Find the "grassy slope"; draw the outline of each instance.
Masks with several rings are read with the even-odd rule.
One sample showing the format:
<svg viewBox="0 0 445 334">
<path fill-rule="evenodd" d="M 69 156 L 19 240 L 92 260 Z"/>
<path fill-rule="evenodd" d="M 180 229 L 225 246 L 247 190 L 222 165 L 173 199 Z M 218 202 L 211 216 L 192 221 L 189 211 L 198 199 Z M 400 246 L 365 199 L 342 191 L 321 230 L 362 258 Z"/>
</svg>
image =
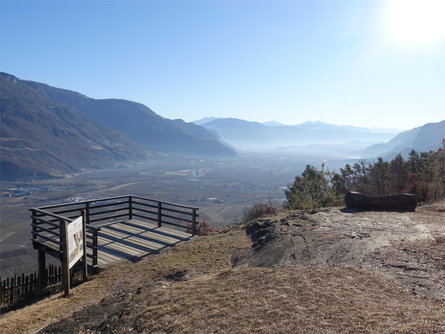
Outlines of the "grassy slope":
<svg viewBox="0 0 445 334">
<path fill-rule="evenodd" d="M 45 332 L 80 332 L 106 330 L 113 332 L 188 333 L 233 332 L 237 333 L 268 332 L 273 333 L 306 332 L 335 333 L 367 333 L 378 332 L 423 333 L 445 332 L 445 304 L 404 291 L 401 287 L 373 273 L 360 269 L 337 267 L 232 268 L 230 257 L 242 250 L 250 248 L 251 243 L 242 229 L 234 229 L 227 232 L 197 239 L 178 245 L 172 249 L 135 264 L 121 263 L 108 268 L 88 282 L 74 289 L 70 298 L 66 299 L 54 296 L 24 309 L 6 314 L 0 320 L 0 327 L 3 333 L 34 332 L 47 326 Z"/>
</svg>

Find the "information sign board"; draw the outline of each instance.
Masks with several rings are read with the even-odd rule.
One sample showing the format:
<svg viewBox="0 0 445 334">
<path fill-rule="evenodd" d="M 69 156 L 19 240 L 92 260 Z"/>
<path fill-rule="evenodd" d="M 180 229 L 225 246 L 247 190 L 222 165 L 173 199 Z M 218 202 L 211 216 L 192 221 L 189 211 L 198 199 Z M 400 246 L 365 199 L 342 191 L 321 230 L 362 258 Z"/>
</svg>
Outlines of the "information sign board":
<svg viewBox="0 0 445 334">
<path fill-rule="evenodd" d="M 67 225 L 67 236 L 68 240 L 67 244 L 68 260 L 68 268 L 72 268 L 82 256 L 84 251 L 83 234 L 83 226 L 82 215 Z"/>
</svg>

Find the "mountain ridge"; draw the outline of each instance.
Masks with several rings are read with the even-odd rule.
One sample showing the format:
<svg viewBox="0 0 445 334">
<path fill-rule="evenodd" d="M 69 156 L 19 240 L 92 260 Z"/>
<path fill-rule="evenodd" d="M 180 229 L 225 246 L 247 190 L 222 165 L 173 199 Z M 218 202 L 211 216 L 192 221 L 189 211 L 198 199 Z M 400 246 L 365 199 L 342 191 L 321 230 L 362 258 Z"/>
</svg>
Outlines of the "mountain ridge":
<svg viewBox="0 0 445 334">
<path fill-rule="evenodd" d="M 364 149 L 362 154 L 364 158 L 373 158 L 380 156 L 386 159 L 393 159 L 399 152 L 402 156 L 407 157 L 409 152 L 413 149 L 420 152 L 439 149 L 443 144 L 442 140 L 445 140 L 445 120 L 434 123 L 427 123 L 421 126 L 400 133 L 388 142 L 372 145 Z"/>
<path fill-rule="evenodd" d="M 164 118 L 142 104 L 122 99 L 114 99 L 94 100 L 80 93 L 32 81 L 22 80 L 11 74 L 0 72 L 1 112 L 1 180 L 13 180 L 35 178 L 61 177 L 67 174 L 75 173 L 85 169 L 109 167 L 119 162 L 143 161 L 157 152 L 201 157 L 210 156 L 236 156 L 236 152 L 227 146 L 214 134 L 202 127 L 179 120 L 171 120 Z"/>
<path fill-rule="evenodd" d="M 164 153 L 218 156 L 237 156 L 234 151 L 222 143 L 210 132 L 198 125 L 180 120 L 172 120 L 162 117 L 146 106 L 140 103 L 122 99 L 93 99 L 79 93 L 54 87 L 36 82 L 31 82 L 31 84 L 42 89 L 53 99 L 67 105 L 92 120 L 124 133 L 139 145 L 151 151 L 158 151 Z"/>
<path fill-rule="evenodd" d="M 349 126 L 340 126 L 318 121 L 314 122 L 309 121 L 304 123 L 293 125 L 286 125 L 271 121 L 264 123 L 248 121 L 236 118 L 216 118 L 206 122 L 202 122 L 204 119 L 197 121 L 204 127 L 216 131 L 224 141 L 240 149 L 255 149 L 260 147 L 271 148 L 275 148 L 281 146 L 298 146 L 318 144 L 343 144 L 352 141 L 361 141 L 371 143 L 375 143 L 391 139 L 394 135 L 394 131 L 389 129 L 387 133 L 380 131 L 373 131 L 372 129 Z"/>
<path fill-rule="evenodd" d="M 101 168 L 117 162 L 130 161 L 139 161 L 147 158 L 147 153 L 136 145 L 126 136 L 122 133 L 93 122 L 69 108 L 49 98 L 38 90 L 12 75 L 1 73 L 1 142 L 0 150 L 1 154 L 1 174 L 2 180 L 10 180 L 24 178 L 36 178 L 61 177 L 68 173 L 78 172 L 85 168 Z"/>
</svg>

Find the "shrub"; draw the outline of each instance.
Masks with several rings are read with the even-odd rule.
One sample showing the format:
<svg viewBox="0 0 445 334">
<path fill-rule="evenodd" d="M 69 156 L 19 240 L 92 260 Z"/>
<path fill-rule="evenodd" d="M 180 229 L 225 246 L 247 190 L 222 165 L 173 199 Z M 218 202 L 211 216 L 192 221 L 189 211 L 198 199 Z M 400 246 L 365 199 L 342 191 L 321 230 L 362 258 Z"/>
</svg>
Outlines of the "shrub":
<svg viewBox="0 0 445 334">
<path fill-rule="evenodd" d="M 211 234 L 216 232 L 218 228 L 213 227 L 208 221 L 207 217 L 204 217 L 203 221 L 201 222 L 196 222 L 196 235 L 203 236 Z M 187 225 L 187 230 L 185 230 L 189 233 L 193 233 L 193 227 L 191 222 L 190 221 Z"/>
<path fill-rule="evenodd" d="M 281 210 L 281 205 L 274 202 L 270 199 L 263 201 L 255 203 L 255 204 L 244 209 L 241 223 L 246 223 L 253 220 L 266 216 L 275 214 Z"/>
</svg>

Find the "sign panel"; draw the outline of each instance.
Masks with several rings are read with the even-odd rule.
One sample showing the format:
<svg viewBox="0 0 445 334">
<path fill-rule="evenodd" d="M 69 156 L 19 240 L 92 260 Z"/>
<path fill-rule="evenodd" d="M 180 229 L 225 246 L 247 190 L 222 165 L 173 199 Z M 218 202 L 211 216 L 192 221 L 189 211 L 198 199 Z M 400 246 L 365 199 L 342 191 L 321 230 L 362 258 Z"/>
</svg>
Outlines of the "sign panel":
<svg viewBox="0 0 445 334">
<path fill-rule="evenodd" d="M 82 256 L 84 251 L 83 237 L 83 228 L 82 215 L 67 225 L 67 236 L 68 240 L 67 244 L 68 260 L 68 268 L 72 268 Z"/>
</svg>

